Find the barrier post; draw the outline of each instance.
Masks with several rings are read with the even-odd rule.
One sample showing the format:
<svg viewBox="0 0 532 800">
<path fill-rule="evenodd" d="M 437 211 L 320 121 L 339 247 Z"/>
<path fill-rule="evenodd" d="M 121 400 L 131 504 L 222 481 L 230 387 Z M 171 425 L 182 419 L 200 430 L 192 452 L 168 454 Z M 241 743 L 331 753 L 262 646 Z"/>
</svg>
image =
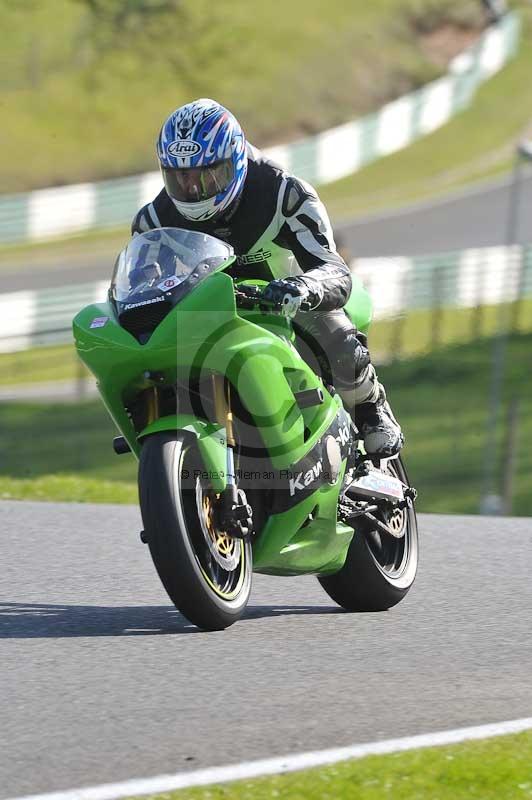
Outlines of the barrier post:
<svg viewBox="0 0 532 800">
<path fill-rule="evenodd" d="M 498 459 L 496 455 L 498 451 L 498 432 L 501 409 L 510 327 L 512 316 L 509 312 L 509 305 L 502 296 L 499 308 L 497 329 L 494 338 L 491 373 L 491 383 L 486 431 L 483 487 L 480 502 L 480 513 L 499 514 L 504 513 L 504 507 L 500 476 L 498 472 Z M 506 242 L 508 254 L 512 252 L 511 248 L 518 244 L 519 232 L 518 223 L 522 192 L 523 165 L 525 161 L 532 161 L 532 142 L 527 141 L 521 143 L 516 149 L 512 181 L 509 193 L 508 213 L 506 225 Z M 505 263 L 505 286 L 511 277 L 511 255 Z"/>
<path fill-rule="evenodd" d="M 431 272 L 432 310 L 431 341 L 431 348 L 436 349 L 439 345 L 441 341 L 441 334 L 443 314 L 442 303 L 442 285 L 443 271 L 440 264 L 436 263 Z"/>
<path fill-rule="evenodd" d="M 504 452 L 502 465 L 503 473 L 503 513 L 506 515 L 511 515 L 513 506 L 513 500 L 515 484 L 515 477 L 518 460 L 520 401 L 517 397 L 511 399 L 508 408 L 504 444 Z"/>
</svg>

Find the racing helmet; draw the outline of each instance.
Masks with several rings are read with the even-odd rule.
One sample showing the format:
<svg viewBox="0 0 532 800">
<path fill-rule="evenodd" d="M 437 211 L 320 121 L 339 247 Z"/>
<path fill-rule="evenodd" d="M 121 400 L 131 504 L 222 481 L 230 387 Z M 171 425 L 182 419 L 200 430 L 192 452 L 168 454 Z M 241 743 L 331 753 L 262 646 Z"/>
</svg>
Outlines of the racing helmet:
<svg viewBox="0 0 532 800">
<path fill-rule="evenodd" d="M 176 109 L 163 124 L 157 143 L 157 153 L 166 190 L 180 214 L 190 221 L 205 221 L 226 212 L 242 193 L 247 171 L 247 157 L 245 136 L 237 120 L 227 109 L 211 99 L 202 98 Z"/>
</svg>

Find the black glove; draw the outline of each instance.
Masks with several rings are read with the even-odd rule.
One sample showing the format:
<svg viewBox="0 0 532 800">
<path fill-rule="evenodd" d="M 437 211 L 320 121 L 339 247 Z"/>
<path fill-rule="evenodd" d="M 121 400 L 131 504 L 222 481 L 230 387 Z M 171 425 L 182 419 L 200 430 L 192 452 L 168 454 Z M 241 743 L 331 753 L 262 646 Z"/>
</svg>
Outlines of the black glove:
<svg viewBox="0 0 532 800">
<path fill-rule="evenodd" d="M 323 296 L 323 292 L 318 290 L 322 287 L 313 288 L 309 287 L 305 281 L 304 277 L 297 276 L 289 278 L 275 280 L 270 282 L 264 291 L 264 298 L 281 306 L 282 313 L 286 316 L 290 318 L 294 317 L 299 311 L 310 311 L 318 306 Z"/>
</svg>

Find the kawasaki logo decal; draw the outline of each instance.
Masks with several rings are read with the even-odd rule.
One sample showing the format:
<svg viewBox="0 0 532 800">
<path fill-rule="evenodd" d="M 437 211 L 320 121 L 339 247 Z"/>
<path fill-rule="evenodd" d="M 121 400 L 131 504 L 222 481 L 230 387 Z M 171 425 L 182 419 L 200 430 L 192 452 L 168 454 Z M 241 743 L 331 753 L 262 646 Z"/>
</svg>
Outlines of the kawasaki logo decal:
<svg viewBox="0 0 532 800">
<path fill-rule="evenodd" d="M 165 302 L 165 298 L 159 296 L 152 299 L 147 300 L 134 303 L 126 304 L 124 308 L 127 310 L 160 302 Z"/>
<path fill-rule="evenodd" d="M 290 496 L 294 497 L 297 491 L 302 491 L 316 481 L 323 472 L 323 462 L 321 458 L 312 468 L 305 472 L 293 473 L 287 470 L 282 470 L 281 475 L 289 478 L 289 488 Z"/>
<path fill-rule="evenodd" d="M 339 429 L 338 434 L 336 438 L 340 445 L 343 447 L 348 443 L 350 439 L 350 435 L 349 428 L 346 423 L 342 428 Z"/>
</svg>

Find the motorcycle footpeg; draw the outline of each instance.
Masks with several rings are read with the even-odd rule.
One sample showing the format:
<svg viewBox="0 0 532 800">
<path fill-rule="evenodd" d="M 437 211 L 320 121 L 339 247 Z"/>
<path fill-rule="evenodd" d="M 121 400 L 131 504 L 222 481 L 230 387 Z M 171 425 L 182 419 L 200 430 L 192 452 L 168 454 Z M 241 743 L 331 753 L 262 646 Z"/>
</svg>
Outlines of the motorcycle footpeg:
<svg viewBox="0 0 532 800">
<path fill-rule="evenodd" d="M 417 499 L 418 493 L 414 487 L 404 486 L 404 500 L 397 504 L 397 509 L 402 509 L 410 507 L 413 507 Z"/>
<path fill-rule="evenodd" d="M 404 485 L 399 479 L 374 468 L 355 475 L 355 480 L 348 486 L 347 491 L 348 495 L 383 500 L 395 503 L 403 502 L 405 498 Z"/>
<path fill-rule="evenodd" d="M 413 487 L 410 486 L 405 488 L 404 493 L 406 498 L 414 503 L 417 499 L 418 495 L 418 491 Z"/>
</svg>

